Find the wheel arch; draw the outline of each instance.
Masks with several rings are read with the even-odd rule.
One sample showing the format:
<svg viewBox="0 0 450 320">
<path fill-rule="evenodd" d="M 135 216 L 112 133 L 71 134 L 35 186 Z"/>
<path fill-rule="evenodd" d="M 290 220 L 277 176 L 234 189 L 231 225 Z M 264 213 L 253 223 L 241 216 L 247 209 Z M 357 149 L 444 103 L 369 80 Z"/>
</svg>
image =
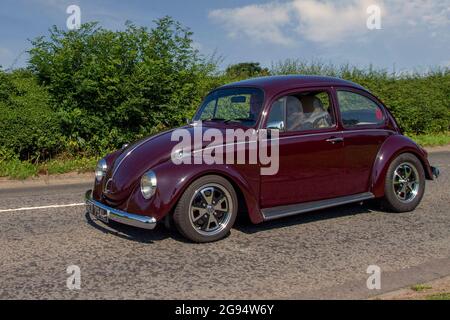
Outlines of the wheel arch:
<svg viewBox="0 0 450 320">
<path fill-rule="evenodd" d="M 254 192 L 250 190 L 250 187 L 245 180 L 241 175 L 236 173 L 232 174 L 226 171 L 222 170 L 213 169 L 213 170 L 204 171 L 192 177 L 188 183 L 184 186 L 183 190 L 178 197 L 178 201 L 181 196 L 190 184 L 199 179 L 206 176 L 219 176 L 227 180 L 233 187 L 236 193 L 238 200 L 238 216 L 247 215 L 253 223 L 259 223 L 263 221 L 263 218 L 260 212 L 259 208 L 259 204 L 257 200 L 254 196 Z M 177 204 L 175 202 L 174 206 Z"/>
<path fill-rule="evenodd" d="M 430 165 L 428 161 L 426 151 L 421 148 L 412 140 L 402 135 L 393 135 L 386 139 L 378 151 L 372 170 L 370 191 L 377 197 L 384 197 L 384 188 L 387 170 L 394 159 L 398 157 L 401 154 L 410 153 L 417 157 L 423 168 L 427 179 L 432 180 L 433 178 Z"/>
<path fill-rule="evenodd" d="M 174 168 L 172 164 L 163 164 L 154 169 L 158 176 L 169 176 L 168 182 L 160 194 L 166 198 L 162 201 L 168 204 L 162 216 L 172 213 L 185 190 L 196 180 L 205 176 L 212 175 L 220 176 L 228 181 L 233 187 L 236 193 L 238 200 L 238 215 L 248 214 L 252 223 L 259 223 L 263 221 L 263 218 L 259 208 L 258 193 L 247 180 L 238 170 L 230 166 L 225 167 L 218 165 L 211 165 L 206 169 L 202 166 L 190 166 L 182 168 Z"/>
</svg>

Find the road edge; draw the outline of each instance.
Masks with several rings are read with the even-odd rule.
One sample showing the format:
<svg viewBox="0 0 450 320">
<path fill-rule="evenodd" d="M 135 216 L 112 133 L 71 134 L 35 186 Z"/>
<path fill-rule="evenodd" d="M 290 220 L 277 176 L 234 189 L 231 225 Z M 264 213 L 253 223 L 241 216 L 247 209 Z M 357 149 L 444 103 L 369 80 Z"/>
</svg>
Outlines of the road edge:
<svg viewBox="0 0 450 320">
<path fill-rule="evenodd" d="M 421 300 L 426 299 L 431 296 L 438 294 L 446 293 L 450 292 L 450 275 L 448 276 L 440 277 L 436 279 L 423 283 L 419 283 L 415 284 L 417 286 L 421 286 L 421 289 L 413 289 L 414 285 L 411 286 L 406 287 L 379 295 L 370 298 L 369 300 Z"/>
<path fill-rule="evenodd" d="M 24 180 L 20 180 L 10 179 L 6 177 L 0 177 L 0 190 L 5 189 L 25 188 L 30 187 L 40 187 L 47 186 L 64 185 L 68 185 L 93 182 L 94 176 L 94 172 L 82 173 L 71 172 L 69 173 L 53 175 L 42 175 L 37 177 L 29 178 Z M 450 152 L 450 144 L 445 146 L 441 146 L 425 148 L 428 153 Z"/>
<path fill-rule="evenodd" d="M 11 189 L 18 189 L 40 187 L 58 186 L 65 185 L 73 185 L 93 183 L 94 181 L 94 172 L 84 173 L 73 173 L 40 176 L 23 180 L 11 180 L 7 178 L 0 178 L 0 190 Z"/>
</svg>

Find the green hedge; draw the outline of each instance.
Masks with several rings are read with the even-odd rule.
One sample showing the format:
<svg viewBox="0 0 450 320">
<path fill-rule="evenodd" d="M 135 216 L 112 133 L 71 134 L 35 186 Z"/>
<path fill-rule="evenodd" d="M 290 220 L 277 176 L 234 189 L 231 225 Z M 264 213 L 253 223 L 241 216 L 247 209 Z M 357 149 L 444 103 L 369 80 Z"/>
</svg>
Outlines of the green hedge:
<svg viewBox="0 0 450 320">
<path fill-rule="evenodd" d="M 128 23 L 125 30 L 115 32 L 98 27 L 95 23 L 84 24 L 78 31 L 63 31 L 54 27 L 47 38 L 41 37 L 33 41 L 33 47 L 30 51 L 30 67 L 42 85 L 47 88 L 51 96 L 51 106 L 59 115 L 61 122 L 61 133 L 67 140 L 68 151 L 72 153 L 80 151 L 96 154 L 105 152 L 128 142 L 182 123 L 186 117 L 191 116 L 202 97 L 210 88 L 209 74 L 215 66 L 199 55 L 192 45 L 191 32 L 169 17 L 165 17 L 156 21 L 156 26 L 152 29 L 138 27 Z"/>
<path fill-rule="evenodd" d="M 347 65 L 335 66 L 331 64 L 324 64 L 319 62 L 305 63 L 298 60 L 286 60 L 272 66 L 271 74 L 315 74 L 339 77 L 359 84 L 365 87 L 382 100 L 390 109 L 406 133 L 411 134 L 420 134 L 441 133 L 449 131 L 450 127 L 450 69 L 438 69 L 423 73 L 392 74 L 382 70 L 375 70 L 371 67 L 363 69 Z"/>
<path fill-rule="evenodd" d="M 58 115 L 50 108 L 48 92 L 41 86 L 39 86 L 33 74 L 29 72 L 19 70 L 9 74 L 0 71 L 0 158 L 6 159 L 10 158 L 31 159 L 47 158 L 57 153 L 63 149 L 63 139 L 60 129 Z"/>
<path fill-rule="evenodd" d="M 305 63 L 298 60 L 286 60 L 273 65 L 270 69 L 262 68 L 255 62 L 240 63 L 220 72 L 218 67 L 220 60 L 201 56 L 193 46 L 191 31 L 169 17 L 165 17 L 155 22 L 155 27 L 150 29 L 127 24 L 124 31 L 112 31 L 101 28 L 94 23 L 85 24 L 78 31 L 63 31 L 54 27 L 47 36 L 33 40 L 27 70 L 18 70 L 8 73 L 0 71 L 0 159 L 12 158 L 33 161 L 49 159 L 62 154 L 72 157 L 101 155 L 126 143 L 171 127 L 183 124 L 185 118 L 191 116 L 209 90 L 226 83 L 250 77 L 272 74 L 314 74 L 336 76 L 364 85 L 387 104 L 408 134 L 447 133 L 450 126 L 450 69 L 437 70 L 424 74 L 389 75 L 386 71 L 318 63 Z"/>
</svg>

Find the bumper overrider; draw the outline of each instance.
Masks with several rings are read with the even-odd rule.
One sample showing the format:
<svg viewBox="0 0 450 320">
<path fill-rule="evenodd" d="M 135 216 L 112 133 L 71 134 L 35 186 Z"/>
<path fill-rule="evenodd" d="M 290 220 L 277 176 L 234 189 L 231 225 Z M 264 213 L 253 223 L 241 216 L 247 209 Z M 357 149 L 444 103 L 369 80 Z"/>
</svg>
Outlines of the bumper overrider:
<svg viewBox="0 0 450 320">
<path fill-rule="evenodd" d="M 150 230 L 155 228 L 157 222 L 155 218 L 152 217 L 134 214 L 119 210 L 105 205 L 97 201 L 92 198 L 92 190 L 88 190 L 85 194 L 86 209 L 88 213 L 96 217 L 103 222 L 107 223 L 111 220 L 119 223 Z"/>
<path fill-rule="evenodd" d="M 439 177 L 440 173 L 439 169 L 437 167 L 431 166 L 431 170 L 434 177 L 437 178 Z"/>
</svg>

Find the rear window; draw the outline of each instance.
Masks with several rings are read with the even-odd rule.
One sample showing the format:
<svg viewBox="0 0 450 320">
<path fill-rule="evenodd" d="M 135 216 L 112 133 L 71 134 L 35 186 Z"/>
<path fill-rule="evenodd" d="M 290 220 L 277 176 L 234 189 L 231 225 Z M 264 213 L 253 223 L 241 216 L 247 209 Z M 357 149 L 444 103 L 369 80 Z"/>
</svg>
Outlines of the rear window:
<svg viewBox="0 0 450 320">
<path fill-rule="evenodd" d="M 340 90 L 337 93 L 343 125 L 346 127 L 350 127 L 368 125 L 376 125 L 384 123 L 384 115 L 380 107 L 374 101 L 362 95 L 353 92 Z"/>
</svg>

